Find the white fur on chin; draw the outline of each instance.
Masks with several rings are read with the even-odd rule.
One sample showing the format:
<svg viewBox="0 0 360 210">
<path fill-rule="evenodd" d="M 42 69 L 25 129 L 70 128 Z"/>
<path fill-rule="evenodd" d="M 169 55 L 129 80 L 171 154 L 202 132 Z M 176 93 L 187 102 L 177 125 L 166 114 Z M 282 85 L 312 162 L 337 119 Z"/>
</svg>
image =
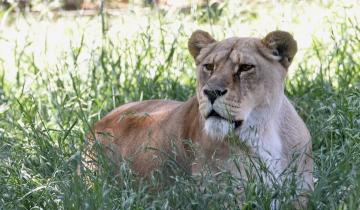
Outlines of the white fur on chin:
<svg viewBox="0 0 360 210">
<path fill-rule="evenodd" d="M 230 132 L 233 128 L 234 130 L 234 125 L 228 121 L 224 119 L 214 118 L 216 117 L 211 117 L 207 119 L 206 118 L 204 128 L 207 135 L 213 139 L 218 141 L 222 141 Z"/>
</svg>

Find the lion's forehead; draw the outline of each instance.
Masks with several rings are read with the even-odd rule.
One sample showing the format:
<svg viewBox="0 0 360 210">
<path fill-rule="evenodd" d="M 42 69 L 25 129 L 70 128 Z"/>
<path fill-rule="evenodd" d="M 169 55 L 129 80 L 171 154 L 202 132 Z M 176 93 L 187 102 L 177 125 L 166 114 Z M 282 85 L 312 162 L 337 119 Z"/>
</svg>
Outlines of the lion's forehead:
<svg viewBox="0 0 360 210">
<path fill-rule="evenodd" d="M 256 55 L 262 54 L 258 50 L 257 45 L 259 42 L 259 40 L 254 38 L 230 38 L 223 41 L 216 43 L 216 45 L 210 46 L 202 52 L 198 59 L 199 62 L 208 63 L 218 63 L 226 61 L 230 61 L 235 64 L 244 63 L 252 63 L 256 62 L 255 54 Z"/>
<path fill-rule="evenodd" d="M 247 50 L 239 50 L 238 49 L 231 51 L 225 50 L 214 53 L 206 57 L 203 61 L 203 63 L 212 63 L 216 64 L 218 63 L 230 61 L 231 62 L 234 64 L 240 64 L 244 63 L 253 64 L 256 62 L 256 58 L 253 53 L 252 53 Z"/>
</svg>

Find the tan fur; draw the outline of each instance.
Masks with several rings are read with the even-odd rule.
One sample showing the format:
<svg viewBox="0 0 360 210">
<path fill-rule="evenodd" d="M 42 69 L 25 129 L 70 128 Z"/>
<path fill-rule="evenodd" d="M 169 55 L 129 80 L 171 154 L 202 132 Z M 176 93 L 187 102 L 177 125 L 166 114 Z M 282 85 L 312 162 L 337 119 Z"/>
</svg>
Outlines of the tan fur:
<svg viewBox="0 0 360 210">
<path fill-rule="evenodd" d="M 196 61 L 197 69 L 197 95 L 184 102 L 164 100 L 155 100 L 131 103 L 117 108 L 95 124 L 94 131 L 97 140 L 105 146 L 108 155 L 116 162 L 124 158 L 130 160 L 132 168 L 141 176 L 147 176 L 155 169 L 160 168 L 164 158 L 162 154 L 167 153 L 172 154 L 172 143 L 179 149 L 174 157 L 185 170 L 194 173 L 198 172 L 204 164 L 214 165 L 214 169 L 224 167 L 233 172 L 235 168 L 227 163 L 233 145 L 229 143 L 226 129 L 231 128 L 238 137 L 238 141 L 247 144 L 253 153 L 263 159 L 277 175 L 292 162 L 293 154 L 297 153 L 301 156 L 298 168 L 299 186 L 304 192 L 313 188 L 312 171 L 311 144 L 310 135 L 304 123 L 284 94 L 284 80 L 289 66 L 297 50 L 296 42 L 288 32 L 276 31 L 269 34 L 263 39 L 234 37 L 218 42 L 206 32 L 198 30 L 192 34 L 188 42 L 189 51 Z M 206 91 L 216 91 L 225 95 L 217 95 L 212 105 Z M 197 152 L 192 151 L 186 142 L 189 141 L 200 148 Z M 239 74 L 240 69 L 245 69 L 244 64 L 255 66 L 248 71 L 243 71 Z M 208 64 L 214 65 L 214 69 L 210 71 L 204 67 Z M 212 110 L 222 117 L 212 116 L 208 117 Z M 236 128 L 236 122 L 243 125 Z M 274 158 L 280 159 L 275 164 Z M 305 204 L 301 201 L 300 206 Z"/>
</svg>

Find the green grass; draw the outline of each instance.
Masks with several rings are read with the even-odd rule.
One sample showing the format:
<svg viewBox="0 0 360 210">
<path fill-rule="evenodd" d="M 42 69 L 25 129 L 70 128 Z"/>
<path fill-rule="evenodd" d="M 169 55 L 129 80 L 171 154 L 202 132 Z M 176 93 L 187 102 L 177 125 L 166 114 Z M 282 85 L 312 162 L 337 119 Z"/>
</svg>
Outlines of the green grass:
<svg viewBox="0 0 360 210">
<path fill-rule="evenodd" d="M 115 170 L 100 153 L 99 163 L 104 167 L 100 172 L 85 170 L 81 176 L 76 175 L 76 166 L 81 161 L 85 146 L 85 136 L 91 125 L 115 107 L 129 101 L 162 98 L 185 100 L 194 94 L 196 82 L 193 61 L 186 48 L 187 40 L 193 30 L 200 27 L 209 30 L 219 39 L 235 35 L 242 36 L 261 36 L 274 29 L 280 28 L 294 32 L 300 48 L 290 72 L 286 85 L 286 91 L 309 128 L 313 138 L 315 189 L 310 198 L 309 209 L 360 209 L 360 29 L 358 25 L 359 18 L 354 15 L 357 7 L 340 7 L 334 2 L 327 4 L 309 4 L 311 8 L 317 8 L 330 16 L 321 20 L 320 25 L 304 3 L 283 3 L 276 6 L 284 8 L 295 7 L 294 14 L 283 13 L 289 20 L 275 13 L 276 5 L 245 4 L 230 2 L 210 12 L 202 9 L 192 10 L 189 14 L 150 10 L 139 11 L 135 9 L 120 16 L 84 17 L 76 19 L 65 17 L 54 20 L 45 15 L 35 17 L 29 16 L 12 18 L 10 25 L 0 29 L 0 209 L 225 209 L 237 209 L 239 196 L 234 191 L 235 186 L 242 185 L 245 190 L 243 196 L 245 209 L 268 209 L 272 198 L 280 199 L 283 209 L 290 209 L 289 202 L 294 193 L 291 183 L 274 189 L 269 189 L 261 182 L 260 177 L 254 177 L 245 184 L 225 172 L 215 178 L 207 174 L 195 176 L 181 175 L 173 176 L 171 185 L 159 191 L 153 190 L 161 186 L 155 178 L 149 183 L 138 182 L 125 162 Z M 136 23 L 139 28 L 135 29 L 128 26 Z M 178 170 L 170 160 L 169 166 Z M 120 174 L 115 178 L 114 170 Z M 307 32 L 303 28 L 314 29 Z M 269 24 L 269 18 L 274 22 Z"/>
</svg>

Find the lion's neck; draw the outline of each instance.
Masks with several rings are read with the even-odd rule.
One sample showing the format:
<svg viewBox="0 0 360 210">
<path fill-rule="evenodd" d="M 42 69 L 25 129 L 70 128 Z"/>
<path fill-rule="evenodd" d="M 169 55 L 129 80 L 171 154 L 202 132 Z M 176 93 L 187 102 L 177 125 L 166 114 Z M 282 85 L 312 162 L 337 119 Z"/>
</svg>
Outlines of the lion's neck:
<svg viewBox="0 0 360 210">
<path fill-rule="evenodd" d="M 281 138 L 280 131 L 281 109 L 285 99 L 286 99 L 284 95 L 279 100 L 275 100 L 279 103 L 268 106 L 259 107 L 252 112 L 249 117 L 242 126 L 239 136 L 240 140 L 245 142 L 251 147 L 252 151 L 256 153 L 262 160 L 266 162 L 269 168 L 273 173 L 276 177 L 282 172 L 284 162 L 278 161 L 283 159 L 283 141 Z"/>
<path fill-rule="evenodd" d="M 286 95 L 282 94 L 278 96 L 277 95 L 277 99 L 270 102 L 257 107 L 252 111 L 242 126 L 241 132 L 242 134 L 249 133 L 255 134 L 260 137 L 263 133 L 270 129 L 277 129 L 279 124 L 281 114 L 281 108 L 284 102 L 285 99 L 286 101 Z"/>
</svg>

